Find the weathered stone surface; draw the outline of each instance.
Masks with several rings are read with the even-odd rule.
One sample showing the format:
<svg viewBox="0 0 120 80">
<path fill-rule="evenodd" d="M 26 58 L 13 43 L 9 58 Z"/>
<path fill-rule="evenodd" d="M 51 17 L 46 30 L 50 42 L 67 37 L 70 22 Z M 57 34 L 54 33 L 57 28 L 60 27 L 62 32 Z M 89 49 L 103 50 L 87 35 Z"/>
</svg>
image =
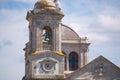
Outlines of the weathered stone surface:
<svg viewBox="0 0 120 80">
<path fill-rule="evenodd" d="M 25 53 L 25 75 L 22 80 L 119 80 L 120 78 L 120 68 L 119 68 L 103 57 L 101 56 L 93 61 L 89 63 L 88 62 L 88 54 L 90 42 L 89 44 L 87 37 L 81 37 L 72 29 L 65 25 L 61 23 L 61 19 L 64 17 L 64 13 L 63 13 L 58 5 L 58 0 L 56 0 L 53 2 L 49 0 L 39 0 L 35 5 L 33 10 L 29 11 L 28 12 L 26 18 L 29 22 L 29 41 L 24 49 Z"/>
<path fill-rule="evenodd" d="M 71 74 L 67 80 L 119 80 L 120 78 L 120 68 L 115 65 L 108 60 L 106 59 L 102 56 L 99 57 L 86 65 L 78 70 Z"/>
</svg>

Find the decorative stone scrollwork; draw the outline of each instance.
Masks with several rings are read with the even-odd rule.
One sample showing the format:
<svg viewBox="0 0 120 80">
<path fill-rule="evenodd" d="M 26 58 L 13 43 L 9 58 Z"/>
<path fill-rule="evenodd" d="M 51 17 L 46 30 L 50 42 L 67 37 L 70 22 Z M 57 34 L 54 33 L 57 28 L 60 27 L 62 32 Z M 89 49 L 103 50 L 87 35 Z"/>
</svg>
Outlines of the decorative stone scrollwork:
<svg viewBox="0 0 120 80">
<path fill-rule="evenodd" d="M 105 71 L 104 64 L 103 63 L 99 63 L 96 67 L 95 70 L 95 74 L 96 72 L 97 76 L 102 77 L 100 76 L 104 76 Z"/>
<path fill-rule="evenodd" d="M 54 74 L 54 72 L 56 69 L 56 67 L 55 66 L 57 62 L 50 59 L 46 59 L 44 60 L 37 63 L 35 63 L 37 64 L 33 67 L 36 75 L 45 74 Z"/>
</svg>

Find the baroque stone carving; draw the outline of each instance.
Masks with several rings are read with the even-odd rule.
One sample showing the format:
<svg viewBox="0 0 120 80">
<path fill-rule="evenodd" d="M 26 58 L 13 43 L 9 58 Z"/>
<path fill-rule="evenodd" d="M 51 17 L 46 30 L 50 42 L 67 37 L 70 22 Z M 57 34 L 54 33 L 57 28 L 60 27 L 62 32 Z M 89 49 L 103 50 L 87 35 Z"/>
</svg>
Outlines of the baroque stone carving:
<svg viewBox="0 0 120 80">
<path fill-rule="evenodd" d="M 45 74 L 53 74 L 56 69 L 55 65 L 57 62 L 52 60 L 48 58 L 44 60 L 37 63 L 34 67 L 35 73 L 36 75 Z"/>
<path fill-rule="evenodd" d="M 97 75 L 97 76 L 101 77 L 99 76 L 104 76 L 105 71 L 104 64 L 103 63 L 99 63 L 95 68 L 95 72 Z"/>
</svg>

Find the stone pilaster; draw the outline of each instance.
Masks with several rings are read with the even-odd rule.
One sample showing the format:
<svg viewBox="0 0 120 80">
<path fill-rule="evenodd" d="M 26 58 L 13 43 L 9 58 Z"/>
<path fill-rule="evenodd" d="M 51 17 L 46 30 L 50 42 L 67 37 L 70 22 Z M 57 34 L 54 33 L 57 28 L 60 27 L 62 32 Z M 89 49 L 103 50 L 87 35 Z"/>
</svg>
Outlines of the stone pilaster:
<svg viewBox="0 0 120 80">
<path fill-rule="evenodd" d="M 83 67 L 83 53 L 81 53 L 81 67 Z"/>
<path fill-rule="evenodd" d="M 54 23 L 53 37 L 53 44 L 54 46 L 53 45 L 54 49 L 52 50 L 56 51 L 61 52 L 61 25 L 58 21 L 55 25 Z"/>
</svg>

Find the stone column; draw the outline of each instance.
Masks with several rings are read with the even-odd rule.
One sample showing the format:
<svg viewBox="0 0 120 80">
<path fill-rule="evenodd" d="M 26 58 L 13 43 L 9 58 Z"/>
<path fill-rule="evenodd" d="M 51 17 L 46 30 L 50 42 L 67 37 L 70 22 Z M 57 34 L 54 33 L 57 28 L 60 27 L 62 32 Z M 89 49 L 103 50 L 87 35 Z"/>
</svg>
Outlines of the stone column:
<svg viewBox="0 0 120 80">
<path fill-rule="evenodd" d="M 81 67 L 83 67 L 83 51 L 81 54 Z"/>
<path fill-rule="evenodd" d="M 78 56 L 79 63 L 78 61 L 78 68 L 81 68 L 81 54 L 78 54 L 79 58 Z"/>
<path fill-rule="evenodd" d="M 36 51 L 40 51 L 43 50 L 43 47 L 42 44 L 43 46 L 42 42 L 43 44 L 42 40 L 43 36 L 42 38 L 42 30 L 40 30 L 37 26 L 36 33 Z"/>
<path fill-rule="evenodd" d="M 84 50 L 83 55 L 83 65 L 84 67 L 86 60 L 85 62 L 86 59 L 86 55 L 85 57 L 86 52 Z"/>
<path fill-rule="evenodd" d="M 54 46 L 53 50 L 56 51 L 61 52 L 61 25 L 58 21 L 54 24 L 53 35 L 53 41 L 54 39 L 53 44 L 54 45 L 53 48 Z"/>
<path fill-rule="evenodd" d="M 84 49 L 83 54 L 84 61 L 84 65 L 86 65 L 88 61 L 88 54 L 87 56 L 88 52 L 88 49 Z"/>
<path fill-rule="evenodd" d="M 88 62 L 88 49 L 86 49 L 85 56 L 85 66 Z"/>
<path fill-rule="evenodd" d="M 66 61 L 67 65 L 66 63 L 67 69 L 68 72 L 69 70 L 69 56 L 70 55 L 66 54 Z"/>
<path fill-rule="evenodd" d="M 58 51 L 61 52 L 61 24 L 59 22 L 59 46 Z"/>
</svg>

